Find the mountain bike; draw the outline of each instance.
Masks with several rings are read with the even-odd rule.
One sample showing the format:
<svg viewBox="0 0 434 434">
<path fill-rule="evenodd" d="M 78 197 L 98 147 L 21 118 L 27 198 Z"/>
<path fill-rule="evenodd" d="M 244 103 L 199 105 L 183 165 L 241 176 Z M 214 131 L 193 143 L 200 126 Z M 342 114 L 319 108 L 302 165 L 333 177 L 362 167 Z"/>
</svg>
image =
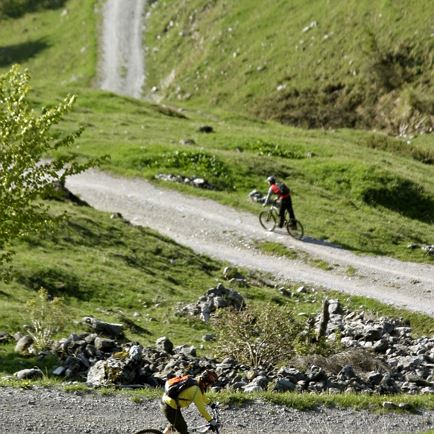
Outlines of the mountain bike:
<svg viewBox="0 0 434 434">
<path fill-rule="evenodd" d="M 271 232 L 277 227 L 277 223 L 280 219 L 278 203 L 273 202 L 268 210 L 261 211 L 259 215 L 259 221 L 262 227 L 266 230 Z M 304 235 L 304 229 L 302 223 L 296 219 L 293 223 L 290 219 L 287 211 L 285 211 L 285 218 L 284 225 L 286 228 L 289 235 L 296 239 L 301 240 Z"/>
<path fill-rule="evenodd" d="M 219 430 L 221 425 L 219 412 L 219 408 L 218 404 L 213 404 L 211 407 L 211 414 L 213 418 L 217 423 L 217 425 L 213 430 L 209 423 L 195 427 L 189 428 L 189 432 L 194 433 L 194 432 L 201 433 L 214 432 L 220 434 Z M 133 434 L 163 434 L 162 430 L 149 428 L 137 431 Z M 178 432 L 173 428 L 168 431 L 164 431 L 168 434 L 174 434 Z"/>
</svg>

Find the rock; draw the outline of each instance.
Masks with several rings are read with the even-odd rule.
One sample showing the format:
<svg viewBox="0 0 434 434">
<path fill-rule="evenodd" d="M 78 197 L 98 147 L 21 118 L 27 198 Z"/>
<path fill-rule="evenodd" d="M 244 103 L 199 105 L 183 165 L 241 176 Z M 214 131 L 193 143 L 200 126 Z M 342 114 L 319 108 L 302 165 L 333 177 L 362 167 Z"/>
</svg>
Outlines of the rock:
<svg viewBox="0 0 434 434">
<path fill-rule="evenodd" d="M 252 190 L 249 194 L 249 198 L 254 202 L 261 203 L 265 203 L 266 196 L 262 193 L 258 191 L 255 189 L 256 190 Z"/>
<path fill-rule="evenodd" d="M 294 391 L 296 387 L 296 385 L 289 380 L 285 378 L 281 378 L 276 381 L 273 391 L 274 390 L 278 392 Z"/>
<path fill-rule="evenodd" d="M 113 350 L 116 345 L 114 340 L 106 338 L 102 338 L 98 336 L 94 339 L 96 349 L 104 352 L 108 352 L 112 350 Z"/>
<path fill-rule="evenodd" d="M 178 354 L 180 354 L 188 356 L 196 357 L 196 350 L 194 346 L 182 345 L 174 348 L 174 352 Z"/>
<path fill-rule="evenodd" d="M 25 369 L 21 370 L 14 373 L 14 375 L 18 380 L 31 379 L 35 379 L 42 378 L 43 376 L 43 372 L 37 367 L 33 367 L 35 368 Z"/>
<path fill-rule="evenodd" d="M 110 337 L 115 338 L 119 338 L 124 336 L 123 328 L 123 324 L 116 324 L 104 322 L 92 317 L 85 317 L 80 321 L 88 326 L 97 333 Z"/>
<path fill-rule="evenodd" d="M 198 128 L 198 132 L 203 133 L 213 133 L 214 131 L 213 127 L 208 125 L 205 125 Z"/>
<path fill-rule="evenodd" d="M 156 343 L 156 347 L 158 351 L 161 351 L 166 353 L 171 354 L 173 353 L 173 349 L 174 347 L 172 342 L 166 337 L 161 337 L 157 339 Z"/>
<path fill-rule="evenodd" d="M 64 366 L 60 366 L 56 368 L 52 371 L 52 374 L 55 376 L 62 376 L 65 374 L 66 368 Z"/>
<path fill-rule="evenodd" d="M 3 344 L 12 341 L 13 337 L 8 333 L 4 331 L 0 331 L 0 344 Z"/>
<path fill-rule="evenodd" d="M 25 336 L 20 337 L 16 344 L 15 348 L 15 352 L 21 354 L 27 355 L 29 353 L 29 349 L 33 343 L 34 341 L 32 337 L 28 335 L 23 335 Z"/>
</svg>

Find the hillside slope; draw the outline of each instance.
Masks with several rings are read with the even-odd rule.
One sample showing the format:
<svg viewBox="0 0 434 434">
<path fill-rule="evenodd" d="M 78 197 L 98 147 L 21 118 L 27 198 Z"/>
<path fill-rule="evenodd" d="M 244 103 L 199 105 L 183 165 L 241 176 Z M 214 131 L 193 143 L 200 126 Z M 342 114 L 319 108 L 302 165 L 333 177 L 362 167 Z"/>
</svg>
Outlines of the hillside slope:
<svg viewBox="0 0 434 434">
<path fill-rule="evenodd" d="M 406 263 L 376 256 L 355 255 L 338 247 L 307 237 L 302 241 L 295 241 L 283 231 L 267 232 L 260 227 L 257 217 L 249 213 L 242 213 L 208 200 L 196 198 L 153 186 L 140 180 L 129 180 L 109 176 L 95 170 L 69 178 L 68 187 L 93 206 L 103 211 L 118 212 L 134 224 L 151 228 L 202 254 L 255 270 L 268 272 L 282 281 L 292 280 L 345 293 L 374 298 L 384 303 L 434 316 L 434 265 Z M 271 256 L 261 251 L 260 245 L 268 242 L 281 243 L 292 253 L 291 258 Z"/>
<path fill-rule="evenodd" d="M 369 127 L 384 128 L 396 134 L 432 131 L 434 112 L 433 78 L 432 73 L 434 43 L 432 21 L 432 2 L 428 0 L 367 1 L 307 0 L 261 2 L 257 0 L 222 1 L 192 0 L 183 1 L 161 0 L 152 4 L 146 38 L 148 69 L 147 86 L 149 93 L 160 98 L 231 108 L 303 127 Z"/>
</svg>

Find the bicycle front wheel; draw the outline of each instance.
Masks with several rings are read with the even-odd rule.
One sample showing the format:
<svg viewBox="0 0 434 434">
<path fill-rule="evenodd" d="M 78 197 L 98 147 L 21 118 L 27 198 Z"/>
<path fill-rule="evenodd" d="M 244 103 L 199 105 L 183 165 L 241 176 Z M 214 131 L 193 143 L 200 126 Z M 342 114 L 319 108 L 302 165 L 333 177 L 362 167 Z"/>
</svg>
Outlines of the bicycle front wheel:
<svg viewBox="0 0 434 434">
<path fill-rule="evenodd" d="M 162 431 L 155 429 L 145 429 L 134 432 L 133 434 L 163 434 L 163 431 Z"/>
<path fill-rule="evenodd" d="M 259 220 L 261 225 L 264 229 L 268 231 L 272 231 L 275 229 L 277 220 L 275 214 L 270 211 L 262 211 L 259 215 Z"/>
<path fill-rule="evenodd" d="M 287 230 L 289 235 L 296 239 L 300 240 L 303 238 L 304 234 L 304 230 L 303 226 L 300 221 L 296 220 L 294 225 L 290 222 L 287 222 L 286 225 Z"/>
</svg>

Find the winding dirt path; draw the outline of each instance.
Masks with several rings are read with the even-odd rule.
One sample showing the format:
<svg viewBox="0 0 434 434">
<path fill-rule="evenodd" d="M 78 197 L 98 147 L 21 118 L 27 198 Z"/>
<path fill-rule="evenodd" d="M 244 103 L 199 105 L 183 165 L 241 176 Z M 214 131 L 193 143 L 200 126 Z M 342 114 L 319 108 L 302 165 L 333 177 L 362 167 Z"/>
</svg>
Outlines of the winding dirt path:
<svg viewBox="0 0 434 434">
<path fill-rule="evenodd" d="M 142 180 L 121 179 L 96 171 L 91 171 L 68 180 L 67 186 L 97 209 L 120 213 L 134 224 L 148 226 L 199 252 L 236 265 L 270 272 L 282 278 L 349 293 L 371 297 L 387 303 L 426 313 L 434 317 L 434 267 L 429 265 L 406 263 L 384 257 L 356 255 L 348 251 L 307 238 L 303 242 L 293 240 L 283 232 L 267 233 L 260 228 L 256 216 L 220 205 L 214 202 L 158 188 Z M 140 97 L 145 75 L 145 71 L 142 38 L 146 0 L 106 0 L 103 13 L 102 49 L 103 53 L 101 87 L 119 94 Z M 269 240 L 280 243 L 303 253 L 299 259 L 293 260 L 282 258 L 277 259 L 263 254 L 254 247 L 255 240 Z M 331 265 L 331 270 L 325 270 L 311 265 L 309 258 L 325 261 Z M 349 276 L 349 269 L 355 270 L 355 275 Z"/>
<path fill-rule="evenodd" d="M 143 180 L 116 177 L 94 170 L 72 177 L 65 183 L 69 189 L 97 209 L 110 212 L 119 212 L 133 224 L 147 226 L 202 254 L 243 267 L 270 272 L 284 280 L 289 280 L 377 299 L 383 302 L 434 316 L 434 265 L 408 263 L 385 257 L 360 255 L 308 238 L 302 241 L 293 240 L 284 231 L 269 233 L 260 228 L 257 216 L 227 207 L 210 200 L 182 194 L 173 190 L 159 188 Z M 254 245 L 256 240 L 267 240 L 280 243 L 301 253 L 298 259 L 276 258 L 261 253 Z M 310 258 L 325 261 L 331 265 L 331 270 L 326 270 L 310 265 Z M 355 270 L 355 276 L 347 276 L 349 267 Z"/>
<path fill-rule="evenodd" d="M 142 40 L 144 21 L 144 11 L 147 0 L 107 0 L 104 5 L 101 41 L 102 57 L 101 66 L 101 88 L 116 93 L 133 97 L 140 99 L 145 78 L 144 51 L 142 45 Z"/>
</svg>

